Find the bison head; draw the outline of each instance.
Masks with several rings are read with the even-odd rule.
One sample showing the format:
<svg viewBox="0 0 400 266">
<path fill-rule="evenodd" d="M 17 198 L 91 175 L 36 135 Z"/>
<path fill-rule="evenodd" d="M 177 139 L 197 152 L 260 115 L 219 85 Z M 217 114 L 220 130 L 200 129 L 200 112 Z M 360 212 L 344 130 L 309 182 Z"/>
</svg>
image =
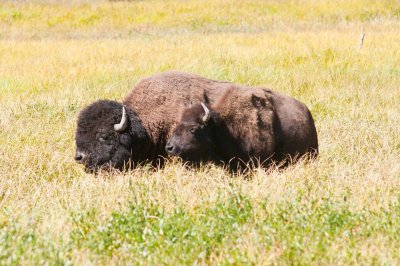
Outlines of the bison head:
<svg viewBox="0 0 400 266">
<path fill-rule="evenodd" d="M 196 104 L 184 111 L 180 122 L 174 130 L 166 146 L 166 152 L 171 155 L 180 157 L 184 160 L 189 162 L 196 163 L 203 161 L 215 160 L 215 154 L 213 153 L 214 141 L 212 132 L 214 124 L 218 123 L 218 114 L 208 108 L 205 104 L 201 103 L 202 104 Z"/>
<path fill-rule="evenodd" d="M 134 162 L 135 158 L 132 148 L 138 149 L 140 144 L 146 137 L 146 132 L 136 114 L 130 109 L 115 101 L 104 100 L 100 100 L 88 106 L 82 110 L 78 118 L 76 134 L 76 150 L 75 159 L 78 163 L 82 163 L 89 172 L 96 172 L 100 169 L 108 169 L 115 168 L 121 170 Z"/>
</svg>

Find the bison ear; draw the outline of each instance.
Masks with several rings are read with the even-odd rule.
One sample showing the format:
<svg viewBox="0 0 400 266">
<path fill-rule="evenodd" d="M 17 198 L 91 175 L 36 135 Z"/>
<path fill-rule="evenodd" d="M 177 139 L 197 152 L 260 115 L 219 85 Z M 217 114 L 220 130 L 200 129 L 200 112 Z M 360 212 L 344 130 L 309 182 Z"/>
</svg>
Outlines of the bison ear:
<svg viewBox="0 0 400 266">
<path fill-rule="evenodd" d="M 266 101 L 264 97 L 257 95 L 253 93 L 251 97 L 251 99 L 253 106 L 257 108 L 261 107 L 265 107 L 266 105 Z"/>
<path fill-rule="evenodd" d="M 220 124 L 222 122 L 222 118 L 221 118 L 220 114 L 214 111 L 211 111 L 210 114 L 211 118 L 210 120 L 214 122 L 216 124 Z"/>
</svg>

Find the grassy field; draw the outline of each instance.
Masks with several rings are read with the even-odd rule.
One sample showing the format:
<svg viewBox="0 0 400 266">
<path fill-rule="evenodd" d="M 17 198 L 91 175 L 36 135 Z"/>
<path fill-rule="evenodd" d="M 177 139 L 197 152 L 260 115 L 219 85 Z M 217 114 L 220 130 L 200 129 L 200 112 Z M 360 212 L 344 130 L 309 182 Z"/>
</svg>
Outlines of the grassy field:
<svg viewBox="0 0 400 266">
<path fill-rule="evenodd" d="M 142 264 L 146 265 L 177 264 L 247 265 L 256 264 L 336 265 L 341 264 L 400 264 L 400 2 L 363 0 L 347 1 L 259 1 L 255 0 L 229 1 L 138 1 L 126 2 L 52 1 L 0 1 L 0 264 Z M 144 167 L 125 173 L 103 174 L 97 177 L 86 173 L 74 161 L 74 133 L 77 116 L 82 107 L 100 98 L 121 100 L 140 78 L 171 69 L 181 70 L 236 83 L 265 86 L 297 98 L 308 105 L 315 119 L 320 141 L 320 158 L 314 162 L 297 164 L 283 170 L 256 169 L 248 181 L 211 165 L 197 171 L 189 171 L 178 162 L 171 161 L 164 169 L 154 170 Z M 365 32 L 364 46 L 360 48 L 359 41 L 362 28 Z"/>
</svg>

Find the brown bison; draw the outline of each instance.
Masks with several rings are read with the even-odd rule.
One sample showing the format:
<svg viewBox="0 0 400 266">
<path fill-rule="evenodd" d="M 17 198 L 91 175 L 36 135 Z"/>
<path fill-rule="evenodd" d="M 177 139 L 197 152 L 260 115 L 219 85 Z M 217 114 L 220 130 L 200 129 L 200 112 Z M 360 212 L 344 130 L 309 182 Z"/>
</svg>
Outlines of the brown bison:
<svg viewBox="0 0 400 266">
<path fill-rule="evenodd" d="M 227 165 L 234 170 L 252 165 L 265 165 L 273 161 L 282 161 L 288 158 L 298 158 L 304 155 L 316 156 L 318 152 L 317 134 L 313 119 L 307 107 L 302 103 L 292 98 L 267 89 L 259 88 L 250 88 L 239 86 L 232 86 L 216 104 L 210 106 L 202 103 L 195 104 L 184 111 L 178 125 L 174 130 L 166 146 L 166 151 L 171 155 L 179 156 L 184 160 L 196 164 L 203 162 L 212 162 Z"/>
<path fill-rule="evenodd" d="M 189 107 L 191 103 L 203 102 L 212 106 L 223 98 L 227 98 L 226 93 L 234 88 L 245 93 L 247 88 L 220 81 L 211 80 L 196 75 L 174 71 L 170 71 L 143 79 L 135 86 L 122 103 L 108 100 L 99 100 L 84 108 L 79 114 L 75 139 L 76 143 L 76 149 L 75 160 L 85 165 L 86 170 L 95 172 L 101 168 L 105 169 L 116 168 L 121 170 L 128 167 L 146 162 L 156 165 L 162 164 L 167 154 L 165 147 L 174 127 L 178 123 L 183 111 Z M 275 96 L 277 101 L 273 103 L 274 108 L 290 117 L 294 112 L 289 110 L 294 105 L 299 112 L 298 119 L 312 119 L 305 107 L 300 111 L 301 104 L 291 98 Z M 301 142 L 301 138 L 295 139 L 295 135 L 280 144 L 285 142 L 285 147 L 294 141 L 296 145 Z M 295 128 L 304 126 L 303 123 L 297 122 L 291 125 L 287 124 L 283 125 Z M 260 104 L 264 101 L 258 102 L 256 94 L 254 104 Z M 237 105 L 238 110 L 246 107 Z M 260 127 L 264 123 L 260 120 Z M 262 89 L 251 89 L 258 91 Z"/>
</svg>

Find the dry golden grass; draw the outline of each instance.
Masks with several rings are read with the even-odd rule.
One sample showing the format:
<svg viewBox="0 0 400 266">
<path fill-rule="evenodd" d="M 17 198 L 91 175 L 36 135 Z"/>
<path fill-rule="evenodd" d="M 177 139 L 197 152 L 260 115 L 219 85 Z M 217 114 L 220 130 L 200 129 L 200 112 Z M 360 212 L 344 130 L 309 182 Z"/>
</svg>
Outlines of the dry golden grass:
<svg viewBox="0 0 400 266">
<path fill-rule="evenodd" d="M 250 202 L 253 215 L 240 227 L 238 239 L 232 231 L 204 257 L 199 257 L 196 263 L 271 264 L 311 263 L 316 264 L 398 264 L 400 259 L 396 252 L 400 245 L 400 239 L 395 234 L 400 225 L 399 217 L 400 163 L 400 40 L 399 3 L 394 1 L 287 1 L 206 1 L 150 1 L 110 3 L 101 1 L 91 4 L 80 1 L 72 3 L 38 2 L 30 3 L 0 2 L 0 165 L 0 258 L 3 263 L 59 263 L 58 258 L 63 262 L 117 264 L 130 262 L 180 264 L 192 263 L 197 260 L 173 259 L 167 250 L 158 257 L 133 258 L 131 253 L 121 248 L 107 255 L 96 253 L 90 243 L 97 245 L 101 238 L 92 240 L 84 232 L 83 245 L 70 239 L 78 231 L 93 228 L 76 222 L 76 216 L 102 227 L 108 225 L 111 213 L 124 213 L 133 205 L 144 206 L 153 203 L 171 214 L 179 207 L 194 217 L 204 215 L 204 211 L 229 201 L 232 195 L 240 194 Z M 314 162 L 297 164 L 283 170 L 257 169 L 250 180 L 231 176 L 222 169 L 212 166 L 196 171 L 187 170 L 178 162 L 171 162 L 165 168 L 154 171 L 145 167 L 125 173 L 104 173 L 97 177 L 87 174 L 73 161 L 75 124 L 79 109 L 97 99 L 103 98 L 120 100 L 140 78 L 170 69 L 175 69 L 242 84 L 266 86 L 295 97 L 308 105 L 315 119 L 320 141 L 320 158 Z M 313 233 L 325 221 L 312 218 L 328 202 L 334 210 L 343 211 L 358 222 L 349 232 L 350 236 L 338 234 L 319 247 Z M 281 210 L 291 210 L 286 204 L 293 202 L 302 210 L 293 219 L 304 214 L 312 217 L 304 222 L 307 229 L 295 231 L 286 237 L 278 221 L 273 230 L 263 228 L 269 223 L 259 222 L 270 217 L 281 217 Z M 362 27 L 366 33 L 364 46 L 359 49 L 359 37 Z M 37 242 L 26 242 L 26 233 L 34 235 Z M 296 247 L 289 243 L 296 243 L 298 234 L 304 237 Z"/>
</svg>

